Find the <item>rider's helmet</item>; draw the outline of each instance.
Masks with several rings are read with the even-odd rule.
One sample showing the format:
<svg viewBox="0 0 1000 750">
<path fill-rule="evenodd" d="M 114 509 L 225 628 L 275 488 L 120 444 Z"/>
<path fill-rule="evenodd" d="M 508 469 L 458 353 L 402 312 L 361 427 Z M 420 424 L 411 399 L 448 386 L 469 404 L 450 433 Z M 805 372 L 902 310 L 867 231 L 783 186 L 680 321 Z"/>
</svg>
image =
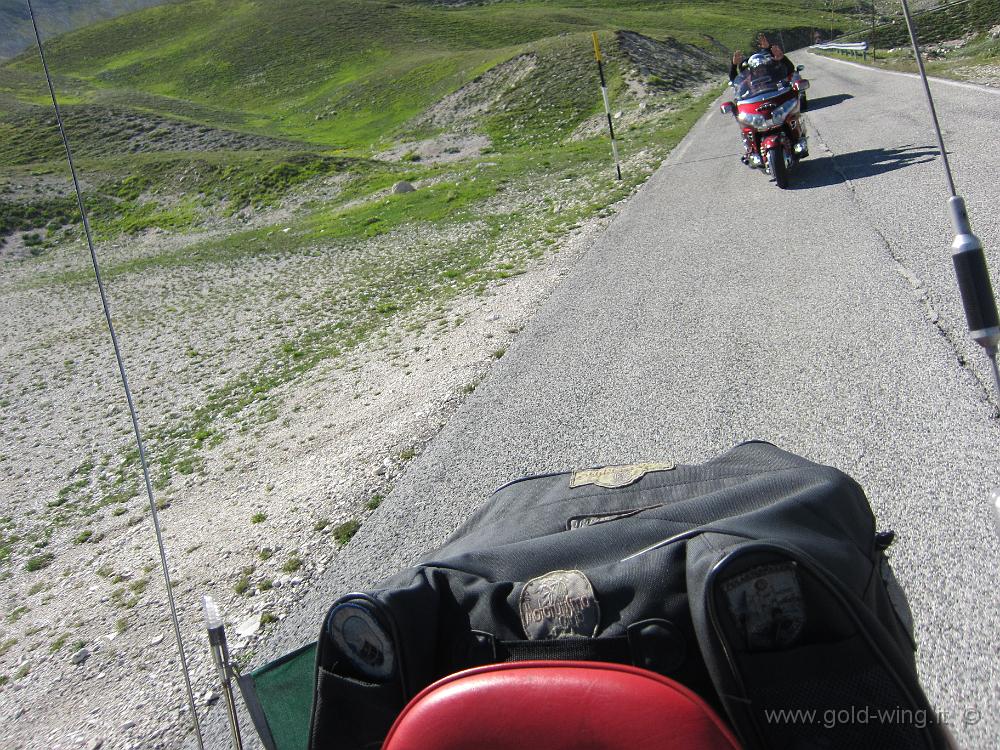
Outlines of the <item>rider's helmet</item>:
<svg viewBox="0 0 1000 750">
<path fill-rule="evenodd" d="M 773 60 L 772 56 L 768 53 L 763 52 L 759 52 L 750 56 L 747 62 L 747 66 L 751 71 L 763 65 L 765 65 Z"/>
</svg>

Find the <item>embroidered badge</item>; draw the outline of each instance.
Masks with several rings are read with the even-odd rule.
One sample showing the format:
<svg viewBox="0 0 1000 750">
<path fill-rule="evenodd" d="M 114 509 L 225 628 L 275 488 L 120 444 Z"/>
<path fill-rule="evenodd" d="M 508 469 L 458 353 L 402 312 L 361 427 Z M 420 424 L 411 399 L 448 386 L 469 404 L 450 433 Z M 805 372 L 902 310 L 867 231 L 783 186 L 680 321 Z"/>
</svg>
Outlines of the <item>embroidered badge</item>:
<svg viewBox="0 0 1000 750">
<path fill-rule="evenodd" d="M 590 581 L 585 574 L 577 570 L 559 570 L 537 577 L 525 583 L 520 596 L 519 608 L 522 625 L 528 638 L 534 640 L 582 637 L 594 637 L 600 622 L 600 609 Z"/>
<path fill-rule="evenodd" d="M 648 473 L 658 471 L 668 471 L 676 468 L 674 464 L 668 463 L 643 463 L 639 464 L 612 466 L 576 471 L 571 478 L 570 488 L 574 488 L 590 484 L 610 489 L 620 488 L 637 482 Z"/>
</svg>

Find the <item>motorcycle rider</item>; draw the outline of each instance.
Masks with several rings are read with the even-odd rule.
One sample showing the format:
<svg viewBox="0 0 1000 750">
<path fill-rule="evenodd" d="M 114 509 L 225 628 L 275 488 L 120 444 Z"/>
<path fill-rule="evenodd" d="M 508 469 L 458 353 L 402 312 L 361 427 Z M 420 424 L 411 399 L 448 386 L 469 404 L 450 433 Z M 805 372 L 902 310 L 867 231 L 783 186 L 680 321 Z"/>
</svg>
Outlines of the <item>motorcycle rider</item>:
<svg viewBox="0 0 1000 750">
<path fill-rule="evenodd" d="M 788 84 L 783 81 L 795 71 L 795 67 L 788 58 L 783 55 L 783 51 L 777 44 L 751 55 L 745 62 L 739 61 L 735 63 L 736 75 L 732 83 L 737 101 L 764 92 L 771 91 L 780 86 Z M 753 150 L 753 144 L 747 138 L 741 126 L 741 133 L 746 151 L 740 160 L 746 164 L 750 163 Z M 809 155 L 803 146 L 801 150 L 796 152 L 803 157 Z M 734 117 L 739 120 L 738 113 L 733 111 Z M 799 135 L 792 135 L 793 139 L 799 139 Z M 804 129 L 800 135 L 804 136 Z"/>
</svg>

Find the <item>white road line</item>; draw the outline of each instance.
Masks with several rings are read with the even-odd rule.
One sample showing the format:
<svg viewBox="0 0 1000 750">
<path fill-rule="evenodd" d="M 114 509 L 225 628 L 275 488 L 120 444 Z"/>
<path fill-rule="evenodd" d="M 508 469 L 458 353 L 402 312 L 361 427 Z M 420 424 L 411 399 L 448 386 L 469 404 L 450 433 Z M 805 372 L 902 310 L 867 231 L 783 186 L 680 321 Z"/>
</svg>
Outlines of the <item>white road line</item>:
<svg viewBox="0 0 1000 750">
<path fill-rule="evenodd" d="M 840 59 L 819 55 L 809 52 L 810 55 L 826 60 L 884 74 L 905 77 L 919 80 L 919 74 L 899 71 L 887 70 Z M 987 86 L 937 77 L 928 76 L 928 79 L 936 84 L 941 84 L 970 89 L 1000 97 L 1000 88 Z"/>
</svg>

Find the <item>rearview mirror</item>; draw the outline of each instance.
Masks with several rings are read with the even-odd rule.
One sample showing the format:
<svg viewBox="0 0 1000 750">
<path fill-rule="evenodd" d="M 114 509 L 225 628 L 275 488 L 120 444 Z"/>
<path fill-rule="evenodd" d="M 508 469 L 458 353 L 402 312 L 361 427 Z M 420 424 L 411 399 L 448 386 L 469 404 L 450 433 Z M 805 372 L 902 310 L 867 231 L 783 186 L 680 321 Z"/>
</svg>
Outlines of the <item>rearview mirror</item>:
<svg viewBox="0 0 1000 750">
<path fill-rule="evenodd" d="M 801 65 L 796 66 L 796 71 L 800 72 L 805 69 L 803 68 L 806 66 L 799 64 Z"/>
<path fill-rule="evenodd" d="M 724 114 L 730 114 L 735 116 L 736 112 L 736 108 L 734 102 L 730 101 L 725 101 L 720 106 L 720 111 Z"/>
</svg>

